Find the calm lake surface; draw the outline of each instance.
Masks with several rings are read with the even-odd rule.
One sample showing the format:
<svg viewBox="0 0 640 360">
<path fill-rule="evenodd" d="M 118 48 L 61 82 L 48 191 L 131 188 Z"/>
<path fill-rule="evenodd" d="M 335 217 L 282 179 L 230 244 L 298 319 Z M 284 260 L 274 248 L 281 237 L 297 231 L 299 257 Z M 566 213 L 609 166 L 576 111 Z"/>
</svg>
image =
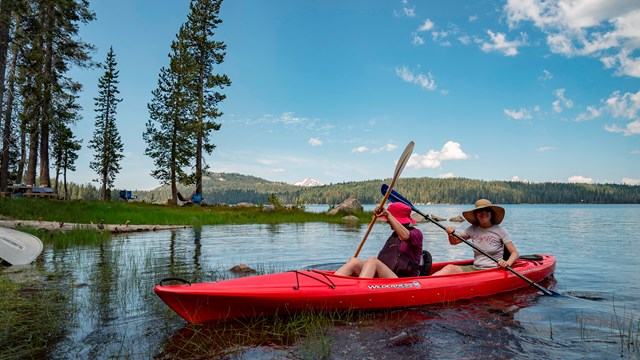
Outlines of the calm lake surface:
<svg viewBox="0 0 640 360">
<path fill-rule="evenodd" d="M 554 279 L 540 283 L 564 296 L 545 296 L 532 287 L 520 291 L 445 305 L 405 309 L 373 316 L 369 322 L 337 324 L 330 334 L 332 359 L 435 359 L 640 359 L 640 205 L 507 205 L 503 225 L 510 233 L 520 254 L 546 253 L 556 255 L 557 267 Z M 239 263 L 267 272 L 297 269 L 315 264 L 343 262 L 353 255 L 369 224 L 353 226 L 321 223 L 302 224 L 206 226 L 202 228 L 119 235 L 104 244 L 61 248 L 48 243 L 36 266 L 65 273 L 62 278 L 49 280 L 69 284 L 74 306 L 66 310 L 74 320 L 66 338 L 52 349 L 51 358 L 131 358 L 136 359 L 185 357 L 178 348 L 192 346 L 188 343 L 179 344 L 185 333 L 216 330 L 190 326 L 159 300 L 151 289 L 163 278 L 176 276 L 195 282 L 234 277 L 226 270 Z M 470 258 L 473 250 L 466 245 L 450 246 L 441 228 L 426 222 L 418 225 L 425 235 L 425 248 L 431 252 L 435 262 Z M 268 345 L 243 346 L 227 357 L 243 359 L 314 358 L 300 351 L 300 344 L 280 344 L 275 341 Z M 376 224 L 361 251 L 360 258 L 376 255 L 389 234 L 388 224 Z M 472 207 L 468 205 L 418 206 L 423 213 L 449 219 Z M 467 224 L 444 221 L 442 225 L 463 228 Z M 326 211 L 328 206 L 310 206 L 307 211 Z"/>
</svg>

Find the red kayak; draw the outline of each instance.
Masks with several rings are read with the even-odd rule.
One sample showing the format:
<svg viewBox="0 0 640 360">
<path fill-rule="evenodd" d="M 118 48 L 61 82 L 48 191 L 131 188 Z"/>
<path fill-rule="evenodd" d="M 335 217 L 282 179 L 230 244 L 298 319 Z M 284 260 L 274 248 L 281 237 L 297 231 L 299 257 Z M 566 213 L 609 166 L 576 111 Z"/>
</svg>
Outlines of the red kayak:
<svg viewBox="0 0 640 360">
<path fill-rule="evenodd" d="M 364 279 L 334 275 L 333 271 L 319 270 L 300 270 L 196 284 L 159 285 L 154 288 L 155 293 L 172 309 L 189 322 L 195 323 L 270 315 L 285 315 L 306 311 L 330 310 L 335 311 L 358 309 L 384 309 L 435 304 L 447 304 L 457 300 L 491 295 L 527 287 L 532 285 L 512 272 L 497 268 L 493 269 L 440 276 L 424 276 L 389 279 L 377 278 Z M 553 275 L 556 263 L 555 256 L 541 255 L 532 260 L 518 260 L 511 268 L 533 282 L 538 282 Z M 433 263 L 431 274 L 448 264 L 471 264 L 471 260 Z"/>
</svg>

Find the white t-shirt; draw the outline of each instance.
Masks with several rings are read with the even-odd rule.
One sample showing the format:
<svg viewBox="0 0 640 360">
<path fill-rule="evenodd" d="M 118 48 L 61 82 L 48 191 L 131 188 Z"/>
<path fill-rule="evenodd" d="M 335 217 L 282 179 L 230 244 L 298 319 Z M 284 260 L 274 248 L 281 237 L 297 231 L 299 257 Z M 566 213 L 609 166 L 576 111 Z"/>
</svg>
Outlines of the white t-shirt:
<svg viewBox="0 0 640 360">
<path fill-rule="evenodd" d="M 475 225 L 471 225 L 461 233 L 457 234 L 465 239 L 469 239 L 477 246 L 488 254 L 499 260 L 503 258 L 504 250 L 504 244 L 512 242 L 510 235 L 506 230 L 498 225 L 494 225 L 489 228 L 485 228 Z M 474 267 L 478 269 L 483 269 L 494 268 L 498 266 L 496 262 L 475 249 L 473 249 L 474 253 Z"/>
</svg>

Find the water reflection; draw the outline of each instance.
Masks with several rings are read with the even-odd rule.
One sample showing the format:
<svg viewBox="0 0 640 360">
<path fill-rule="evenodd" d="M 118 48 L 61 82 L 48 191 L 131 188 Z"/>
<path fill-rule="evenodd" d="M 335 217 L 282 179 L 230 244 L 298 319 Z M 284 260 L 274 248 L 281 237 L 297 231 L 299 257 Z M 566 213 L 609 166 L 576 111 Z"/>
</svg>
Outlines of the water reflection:
<svg viewBox="0 0 640 360">
<path fill-rule="evenodd" d="M 329 333 L 315 334 L 312 339 L 328 339 L 335 359 L 352 358 L 354 354 L 375 358 L 395 358 L 399 352 L 415 358 L 572 358 L 576 354 L 588 354 L 590 358 L 637 357 L 640 310 L 640 278 L 634 275 L 640 265 L 640 206 L 509 205 L 504 223 L 522 254 L 549 253 L 556 255 L 558 262 L 555 279 L 543 285 L 562 293 L 581 295 L 556 298 L 542 295 L 533 287 L 517 292 L 450 304 L 374 313 L 353 323 L 336 320 Z M 43 253 L 34 266 L 46 272 L 61 275 L 47 279 L 52 286 L 63 288 L 70 294 L 68 316 L 74 320 L 64 341 L 53 350 L 52 358 L 133 358 L 168 357 L 197 343 L 226 352 L 244 345 L 244 358 L 270 358 L 298 354 L 302 357 L 317 344 L 306 344 L 302 336 L 295 342 L 269 340 L 283 347 L 262 346 L 261 342 L 238 342 L 215 326 L 189 326 L 154 295 L 151 288 L 163 277 L 180 277 L 193 282 L 208 281 L 235 276 L 227 270 L 240 263 L 270 271 L 280 271 L 324 263 L 341 263 L 353 255 L 368 225 L 306 223 L 302 224 L 229 225 L 118 235 L 101 244 L 73 246 L 46 243 Z M 469 258 L 473 252 L 466 245 L 450 246 L 441 229 L 430 223 L 418 223 L 425 236 L 425 248 L 431 252 L 435 261 Z M 361 257 L 375 256 L 388 236 L 388 225 L 375 225 L 362 248 Z M 449 219 L 471 206 L 424 206 L 420 211 Z M 228 347 L 205 342 L 207 336 L 220 338 Z M 467 224 L 446 222 L 460 229 Z"/>
</svg>

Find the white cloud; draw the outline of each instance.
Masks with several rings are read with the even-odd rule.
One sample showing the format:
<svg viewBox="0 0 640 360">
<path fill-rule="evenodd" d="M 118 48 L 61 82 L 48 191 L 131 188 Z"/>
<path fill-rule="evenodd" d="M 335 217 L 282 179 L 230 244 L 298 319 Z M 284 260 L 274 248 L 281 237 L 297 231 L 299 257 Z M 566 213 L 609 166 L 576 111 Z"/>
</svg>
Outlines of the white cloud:
<svg viewBox="0 0 640 360">
<path fill-rule="evenodd" d="M 360 146 L 351 150 L 352 153 L 361 153 L 368 152 L 371 150 L 368 147 L 364 146 Z"/>
<path fill-rule="evenodd" d="M 637 118 L 640 111 L 640 90 L 636 93 L 626 93 L 621 96 L 619 91 L 615 91 L 605 102 L 609 110 L 614 117 L 619 118 L 623 118 L 632 119 Z"/>
<path fill-rule="evenodd" d="M 582 113 L 577 116 L 575 120 L 578 121 L 583 121 L 592 120 L 600 116 L 602 112 L 601 110 L 593 106 L 589 106 L 587 107 L 587 111 L 586 113 Z"/>
<path fill-rule="evenodd" d="M 449 172 L 450 173 L 446 173 L 438 175 L 437 177 L 441 179 L 446 179 L 455 177 L 453 173 Z"/>
<path fill-rule="evenodd" d="M 373 153 L 387 152 L 391 152 L 398 148 L 397 147 L 397 146 L 393 144 L 387 144 L 379 148 L 373 149 L 370 151 Z"/>
<path fill-rule="evenodd" d="M 505 114 L 513 119 L 518 120 L 523 120 L 530 119 L 533 117 L 532 116 L 527 109 L 521 108 L 520 110 L 516 110 L 506 109 L 503 110 Z"/>
<path fill-rule="evenodd" d="M 543 146 L 545 147 L 541 147 L 536 150 L 538 152 L 544 152 L 548 151 L 557 150 L 555 147 L 549 146 Z"/>
<path fill-rule="evenodd" d="M 635 155 L 640 154 L 640 150 L 633 150 L 629 152 L 631 153 L 629 154 L 631 154 Z"/>
<path fill-rule="evenodd" d="M 640 58 L 632 56 L 640 47 L 640 3 L 636 0 L 612 0 L 558 1 L 536 0 L 508 0 L 504 8 L 510 28 L 514 28 L 520 22 L 531 22 L 547 35 L 547 44 L 552 52 L 568 57 L 577 56 L 589 56 L 598 57 L 609 68 L 616 68 L 616 73 L 640 78 Z"/>
<path fill-rule="evenodd" d="M 442 148 L 440 151 L 433 150 L 429 150 L 427 154 L 423 155 L 416 154 L 412 154 L 406 166 L 417 169 L 424 168 L 440 168 L 442 161 L 455 160 L 464 160 L 469 158 L 469 156 L 463 152 L 459 143 L 452 141 L 448 141 Z"/>
<path fill-rule="evenodd" d="M 552 105 L 555 112 L 559 113 L 562 112 L 563 108 L 572 108 L 573 106 L 573 102 L 565 97 L 565 90 L 565 88 L 558 89 L 554 92 L 556 96 L 557 100 L 553 101 Z"/>
<path fill-rule="evenodd" d="M 413 83 L 418 85 L 424 89 L 431 90 L 435 90 L 437 87 L 432 75 L 430 72 L 426 74 L 414 73 L 408 68 L 403 66 L 402 68 L 396 68 L 396 74 L 400 77 L 406 82 Z"/>
<path fill-rule="evenodd" d="M 403 7 L 401 11 L 400 12 L 396 11 L 394 11 L 394 15 L 398 17 L 404 16 L 409 17 L 414 17 L 416 16 L 415 11 L 415 6 L 413 7 L 409 7 L 408 2 L 409 1 L 403 0 Z"/>
<path fill-rule="evenodd" d="M 575 120 L 580 121 L 591 120 L 602 116 L 606 113 L 615 118 L 631 120 L 628 124 L 621 126 L 617 124 L 605 125 L 604 129 L 609 132 L 620 133 L 627 136 L 640 134 L 640 90 L 636 93 L 629 93 L 622 94 L 618 91 L 614 91 L 609 98 L 602 102 L 605 104 L 601 107 L 591 106 L 587 106 L 587 112 L 579 114 Z"/>
<path fill-rule="evenodd" d="M 418 31 L 428 31 L 432 29 L 433 29 L 435 24 L 429 19 L 426 19 L 422 25 L 418 28 Z"/>
<path fill-rule="evenodd" d="M 323 143 L 320 139 L 314 138 L 310 138 L 308 142 L 311 146 L 321 146 Z"/>
<path fill-rule="evenodd" d="M 446 31 L 433 31 L 431 34 L 433 41 L 436 42 L 439 40 L 443 39 L 448 37 L 450 33 Z"/>
<path fill-rule="evenodd" d="M 355 148 L 350 151 L 353 153 L 364 153 L 369 152 L 375 154 L 383 152 L 391 152 L 397 149 L 397 145 L 391 144 L 386 144 L 386 145 L 376 148 L 370 148 L 366 146 L 360 146 Z"/>
<path fill-rule="evenodd" d="M 543 70 L 543 74 L 540 76 L 540 80 L 547 81 L 547 80 L 551 80 L 553 78 L 553 74 L 547 70 L 545 70 L 547 69 Z"/>
<path fill-rule="evenodd" d="M 463 35 L 458 37 L 458 41 L 465 45 L 469 45 L 471 42 L 471 38 L 467 35 Z"/>
<path fill-rule="evenodd" d="M 303 123 L 307 121 L 305 118 L 303 118 L 295 116 L 293 112 L 285 112 L 280 116 L 279 120 L 286 125 L 302 124 Z"/>
<path fill-rule="evenodd" d="M 629 178 L 626 177 L 622 179 L 622 183 L 626 185 L 640 185 L 640 179 L 637 179 Z"/>
<path fill-rule="evenodd" d="M 509 41 L 504 33 L 495 33 L 490 30 L 487 30 L 487 34 L 489 35 L 489 41 L 482 42 L 481 49 L 485 52 L 497 51 L 502 53 L 506 56 L 514 56 L 518 54 L 518 47 L 523 45 L 527 42 L 523 40 L 517 40 Z M 524 40 L 525 35 L 521 34 Z"/>
<path fill-rule="evenodd" d="M 610 125 L 606 124 L 604 128 L 607 132 L 620 133 L 627 136 L 640 134 L 640 119 L 638 118 L 640 113 L 640 90 L 636 93 L 626 93 L 622 95 L 616 90 L 605 102 L 605 108 L 613 117 L 627 119 L 632 121 L 622 127 L 616 124 Z"/>
<path fill-rule="evenodd" d="M 528 180 L 522 179 L 518 176 L 513 176 L 511 179 L 511 181 L 518 182 L 528 182 Z"/>
<path fill-rule="evenodd" d="M 606 131 L 614 133 L 621 133 L 625 136 L 638 135 L 640 134 L 640 119 L 629 123 L 625 127 L 621 127 L 617 125 L 612 125 L 606 124 L 604 128 Z"/>
<path fill-rule="evenodd" d="M 412 36 L 412 42 L 410 42 L 414 45 L 423 45 L 425 42 L 425 40 L 420 36 L 416 33 L 413 33 Z"/>
<path fill-rule="evenodd" d="M 582 176 L 572 176 L 568 178 L 568 182 L 571 183 L 592 183 L 593 181 L 593 179 Z"/>
</svg>

